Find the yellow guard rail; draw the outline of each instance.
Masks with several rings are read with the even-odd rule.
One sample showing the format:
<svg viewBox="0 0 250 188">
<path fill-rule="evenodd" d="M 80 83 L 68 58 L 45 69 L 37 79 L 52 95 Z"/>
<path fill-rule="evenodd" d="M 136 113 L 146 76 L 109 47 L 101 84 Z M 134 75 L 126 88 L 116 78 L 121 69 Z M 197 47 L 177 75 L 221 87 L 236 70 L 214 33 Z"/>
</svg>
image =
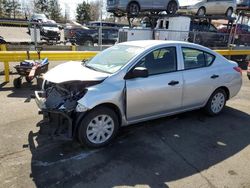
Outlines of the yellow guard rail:
<svg viewBox="0 0 250 188">
<path fill-rule="evenodd" d="M 47 58 L 51 61 L 68 61 L 73 60 L 71 61 L 79 60 L 88 59 L 96 55 L 99 52 L 93 51 L 41 51 L 40 54 L 40 59 Z M 36 51 L 31 51 L 28 53 L 25 51 L 3 51 L 7 49 L 3 46 L 0 46 L 2 51 L 0 51 L 0 62 L 3 62 L 4 64 L 5 82 L 9 82 L 9 62 L 18 62 L 22 61 L 26 59 L 39 59 L 38 54 Z M 250 50 L 214 50 L 224 56 L 243 55 L 250 55 Z"/>
</svg>

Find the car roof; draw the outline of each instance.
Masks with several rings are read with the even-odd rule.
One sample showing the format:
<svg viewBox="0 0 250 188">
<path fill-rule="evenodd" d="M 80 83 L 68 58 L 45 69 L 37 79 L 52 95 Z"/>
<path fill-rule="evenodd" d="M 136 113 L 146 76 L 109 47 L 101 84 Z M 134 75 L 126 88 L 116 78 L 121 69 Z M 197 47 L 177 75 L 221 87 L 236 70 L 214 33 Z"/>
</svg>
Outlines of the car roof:
<svg viewBox="0 0 250 188">
<path fill-rule="evenodd" d="M 155 45 L 170 44 L 176 45 L 177 44 L 193 44 L 194 46 L 198 46 L 198 45 L 191 43 L 181 41 L 165 40 L 138 40 L 136 41 L 132 41 L 120 43 L 122 45 L 128 45 L 140 47 L 145 48 L 149 48 L 155 46 Z"/>
</svg>

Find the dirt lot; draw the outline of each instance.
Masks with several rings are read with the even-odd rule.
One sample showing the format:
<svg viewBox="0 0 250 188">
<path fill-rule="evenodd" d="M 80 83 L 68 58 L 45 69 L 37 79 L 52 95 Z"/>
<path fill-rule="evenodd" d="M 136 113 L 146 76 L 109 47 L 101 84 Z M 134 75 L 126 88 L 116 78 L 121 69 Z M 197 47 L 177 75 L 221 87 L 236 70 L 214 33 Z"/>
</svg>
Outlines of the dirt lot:
<svg viewBox="0 0 250 188">
<path fill-rule="evenodd" d="M 219 117 L 208 117 L 200 111 L 195 111 L 134 125 L 123 129 L 116 140 L 110 145 L 102 149 L 91 150 L 81 147 L 76 143 L 52 140 L 45 136 L 37 134 L 39 129 L 36 125 L 42 118 L 37 113 L 37 108 L 34 101 L 29 96 L 37 87 L 25 84 L 22 89 L 15 90 L 11 83 L 3 84 L 3 76 L 0 76 L 0 137 L 0 187 L 98 187 L 102 188 L 111 187 L 148 187 L 152 188 L 163 187 L 187 187 L 194 188 L 199 187 L 250 188 L 250 82 L 244 73 L 244 81 L 243 86 L 238 96 L 229 101 L 225 110 Z"/>
</svg>

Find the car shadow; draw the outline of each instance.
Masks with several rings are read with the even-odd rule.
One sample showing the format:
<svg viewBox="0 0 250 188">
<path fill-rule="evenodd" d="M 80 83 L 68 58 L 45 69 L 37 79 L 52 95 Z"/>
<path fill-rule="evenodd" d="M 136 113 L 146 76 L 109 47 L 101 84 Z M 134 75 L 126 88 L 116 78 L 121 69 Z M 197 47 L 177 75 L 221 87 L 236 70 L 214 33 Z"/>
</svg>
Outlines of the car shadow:
<svg viewBox="0 0 250 188">
<path fill-rule="evenodd" d="M 31 97 L 31 95 L 34 95 L 34 91 L 36 90 L 40 90 L 40 87 L 37 86 L 36 81 L 34 81 L 30 83 L 25 82 L 23 83 L 22 84 L 21 88 L 16 88 L 11 85 L 10 85 L 6 82 L 2 82 L 4 83 L 0 84 L 0 92 L 3 91 L 10 91 L 10 93 L 6 95 L 8 96 L 6 97 L 15 98 L 26 98 L 25 102 L 26 101 L 30 101 Z"/>
<path fill-rule="evenodd" d="M 103 187 L 146 185 L 151 188 L 160 187 L 168 187 L 167 182 L 184 178 L 202 172 L 210 167 L 219 163 L 236 154 L 249 145 L 250 141 L 250 115 L 236 109 L 226 107 L 224 111 L 221 115 L 214 117 L 205 116 L 202 111 L 194 111 L 142 123 L 134 125 L 121 129 L 120 133 L 113 143 L 103 148 L 94 150 L 84 148 L 80 146 L 75 142 L 56 141 L 52 140 L 47 136 L 42 134 L 29 132 L 29 147 L 32 154 L 31 169 L 31 175 L 30 175 L 37 187 Z M 212 184 L 206 179 L 208 185 Z"/>
</svg>

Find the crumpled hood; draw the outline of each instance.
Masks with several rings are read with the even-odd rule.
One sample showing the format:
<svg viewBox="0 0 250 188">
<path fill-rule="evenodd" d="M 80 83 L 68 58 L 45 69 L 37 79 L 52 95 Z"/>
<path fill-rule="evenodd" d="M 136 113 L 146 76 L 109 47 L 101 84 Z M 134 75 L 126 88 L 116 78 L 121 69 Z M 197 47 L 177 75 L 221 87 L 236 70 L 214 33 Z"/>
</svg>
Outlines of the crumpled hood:
<svg viewBox="0 0 250 188">
<path fill-rule="evenodd" d="M 50 70 L 43 76 L 45 80 L 55 83 L 61 83 L 71 81 L 98 81 L 103 80 L 109 76 L 109 74 L 95 71 L 88 68 L 82 65 L 82 62 L 78 62 L 70 61 L 71 62 L 64 63 L 59 65 L 55 67 Z"/>
</svg>

